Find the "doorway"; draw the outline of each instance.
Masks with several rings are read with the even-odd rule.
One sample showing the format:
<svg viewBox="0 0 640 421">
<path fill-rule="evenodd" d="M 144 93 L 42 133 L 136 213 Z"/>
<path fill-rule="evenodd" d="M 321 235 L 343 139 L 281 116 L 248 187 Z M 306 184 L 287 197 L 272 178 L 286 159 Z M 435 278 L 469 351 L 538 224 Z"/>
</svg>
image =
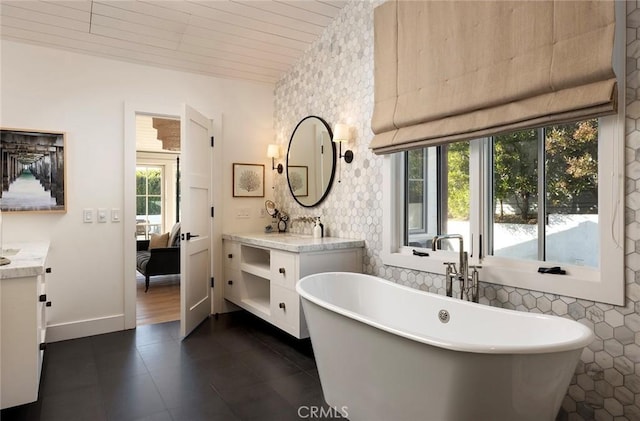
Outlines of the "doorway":
<svg viewBox="0 0 640 421">
<path fill-rule="evenodd" d="M 181 165 L 181 201 L 180 205 L 181 237 L 180 326 L 180 337 L 184 338 L 207 316 L 218 312 L 224 307 L 223 289 L 213 280 L 222 278 L 222 255 L 219 248 L 222 242 L 222 218 L 213 218 L 213 209 L 222 202 L 222 189 L 213 187 L 213 180 L 222 180 L 222 156 L 220 148 L 216 147 L 222 140 L 222 112 L 209 109 L 207 118 L 186 104 L 173 105 L 156 102 L 124 102 L 124 200 L 122 225 L 124 262 L 123 279 L 124 329 L 136 329 L 136 191 L 136 116 L 141 115 L 157 116 L 181 120 Z M 198 180 L 209 185 L 206 212 L 202 212 L 197 204 L 202 196 Z M 209 169 L 203 169 L 202 165 L 207 165 Z M 205 254 L 210 257 L 202 259 Z"/>
<path fill-rule="evenodd" d="M 136 176 L 135 180 L 136 216 L 136 326 L 180 320 L 180 184 L 180 119 L 154 115 L 137 114 L 135 118 L 136 140 Z"/>
</svg>

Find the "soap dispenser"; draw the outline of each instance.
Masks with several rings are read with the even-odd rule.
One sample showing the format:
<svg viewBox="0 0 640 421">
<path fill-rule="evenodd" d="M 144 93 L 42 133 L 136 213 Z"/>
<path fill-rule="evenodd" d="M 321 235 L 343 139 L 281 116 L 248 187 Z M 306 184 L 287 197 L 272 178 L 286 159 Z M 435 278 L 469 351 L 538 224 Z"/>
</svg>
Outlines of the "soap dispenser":
<svg viewBox="0 0 640 421">
<path fill-rule="evenodd" d="M 323 227 L 320 221 L 320 217 L 316 217 L 313 229 L 313 238 L 322 238 L 323 236 Z"/>
</svg>

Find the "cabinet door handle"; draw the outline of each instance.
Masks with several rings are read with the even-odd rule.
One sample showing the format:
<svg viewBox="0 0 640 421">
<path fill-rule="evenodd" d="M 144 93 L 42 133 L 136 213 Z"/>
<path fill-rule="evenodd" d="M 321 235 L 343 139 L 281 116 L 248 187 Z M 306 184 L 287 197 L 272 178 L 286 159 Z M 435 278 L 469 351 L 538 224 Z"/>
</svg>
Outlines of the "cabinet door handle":
<svg viewBox="0 0 640 421">
<path fill-rule="evenodd" d="M 46 294 L 43 294 L 39 296 L 39 302 L 45 302 L 47 301 L 47 297 Z"/>
<path fill-rule="evenodd" d="M 39 350 L 44 351 L 46 349 L 47 345 L 46 343 L 40 343 L 39 346 Z"/>
<path fill-rule="evenodd" d="M 284 311 L 286 308 L 286 306 L 284 302 L 280 302 L 279 304 L 279 308 L 283 309 Z"/>
<path fill-rule="evenodd" d="M 45 269 L 46 274 L 47 273 L 51 273 L 52 271 L 53 270 L 49 267 Z"/>
<path fill-rule="evenodd" d="M 281 267 L 280 269 L 279 267 L 279 273 L 284 274 L 285 274 L 285 268 Z"/>
<path fill-rule="evenodd" d="M 52 306 L 52 302 L 51 301 L 47 301 L 45 305 L 47 306 L 45 307 L 50 307 Z"/>
<path fill-rule="evenodd" d="M 228 280 L 228 285 L 233 285 L 233 281 L 232 280 Z"/>
</svg>

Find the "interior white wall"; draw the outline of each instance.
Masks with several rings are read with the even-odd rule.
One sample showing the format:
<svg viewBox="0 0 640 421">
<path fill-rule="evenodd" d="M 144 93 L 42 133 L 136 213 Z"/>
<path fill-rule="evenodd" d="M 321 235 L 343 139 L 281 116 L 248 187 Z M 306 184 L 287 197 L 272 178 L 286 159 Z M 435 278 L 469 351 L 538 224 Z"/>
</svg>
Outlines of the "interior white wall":
<svg viewBox="0 0 640 421">
<path fill-rule="evenodd" d="M 270 164 L 265 151 L 273 136 L 273 86 L 161 69 L 4 40 L 0 44 L 1 127 L 64 131 L 66 135 L 67 210 L 66 214 L 24 213 L 3 214 L 4 242 L 50 240 L 49 264 L 53 270 L 48 283 L 48 293 L 53 303 L 48 314 L 49 340 L 64 339 L 93 334 L 119 326 L 124 310 L 123 240 L 125 235 L 123 223 L 82 223 L 82 208 L 123 208 L 124 104 L 128 102 L 157 104 L 174 107 L 186 102 L 206 115 L 223 114 L 223 129 L 215 153 L 222 153 L 223 176 L 213 187 L 222 189 L 222 209 L 217 210 L 216 217 L 221 218 L 225 232 L 261 230 L 267 219 L 257 217 L 265 199 L 231 198 L 231 168 L 233 162 Z M 237 208 L 251 208 L 250 218 L 236 219 Z M 267 196 L 271 195 L 270 173 L 267 169 Z"/>
</svg>

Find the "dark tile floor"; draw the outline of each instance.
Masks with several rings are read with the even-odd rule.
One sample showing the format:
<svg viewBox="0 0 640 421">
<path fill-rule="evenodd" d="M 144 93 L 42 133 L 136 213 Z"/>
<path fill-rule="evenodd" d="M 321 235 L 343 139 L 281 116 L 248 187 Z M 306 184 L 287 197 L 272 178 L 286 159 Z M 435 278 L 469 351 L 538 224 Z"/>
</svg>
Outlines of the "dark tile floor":
<svg viewBox="0 0 640 421">
<path fill-rule="evenodd" d="M 39 400 L 35 403 L 1 411 L 1 421 L 62 420 L 66 421 L 185 420 L 291 420 L 310 417 L 308 407 L 328 407 L 324 400 L 309 339 L 299 341 L 245 312 L 238 312 L 209 318 L 182 342 L 178 340 L 179 323 L 173 322 L 142 326 L 137 329 L 48 344 L 46 351 Z"/>
</svg>

